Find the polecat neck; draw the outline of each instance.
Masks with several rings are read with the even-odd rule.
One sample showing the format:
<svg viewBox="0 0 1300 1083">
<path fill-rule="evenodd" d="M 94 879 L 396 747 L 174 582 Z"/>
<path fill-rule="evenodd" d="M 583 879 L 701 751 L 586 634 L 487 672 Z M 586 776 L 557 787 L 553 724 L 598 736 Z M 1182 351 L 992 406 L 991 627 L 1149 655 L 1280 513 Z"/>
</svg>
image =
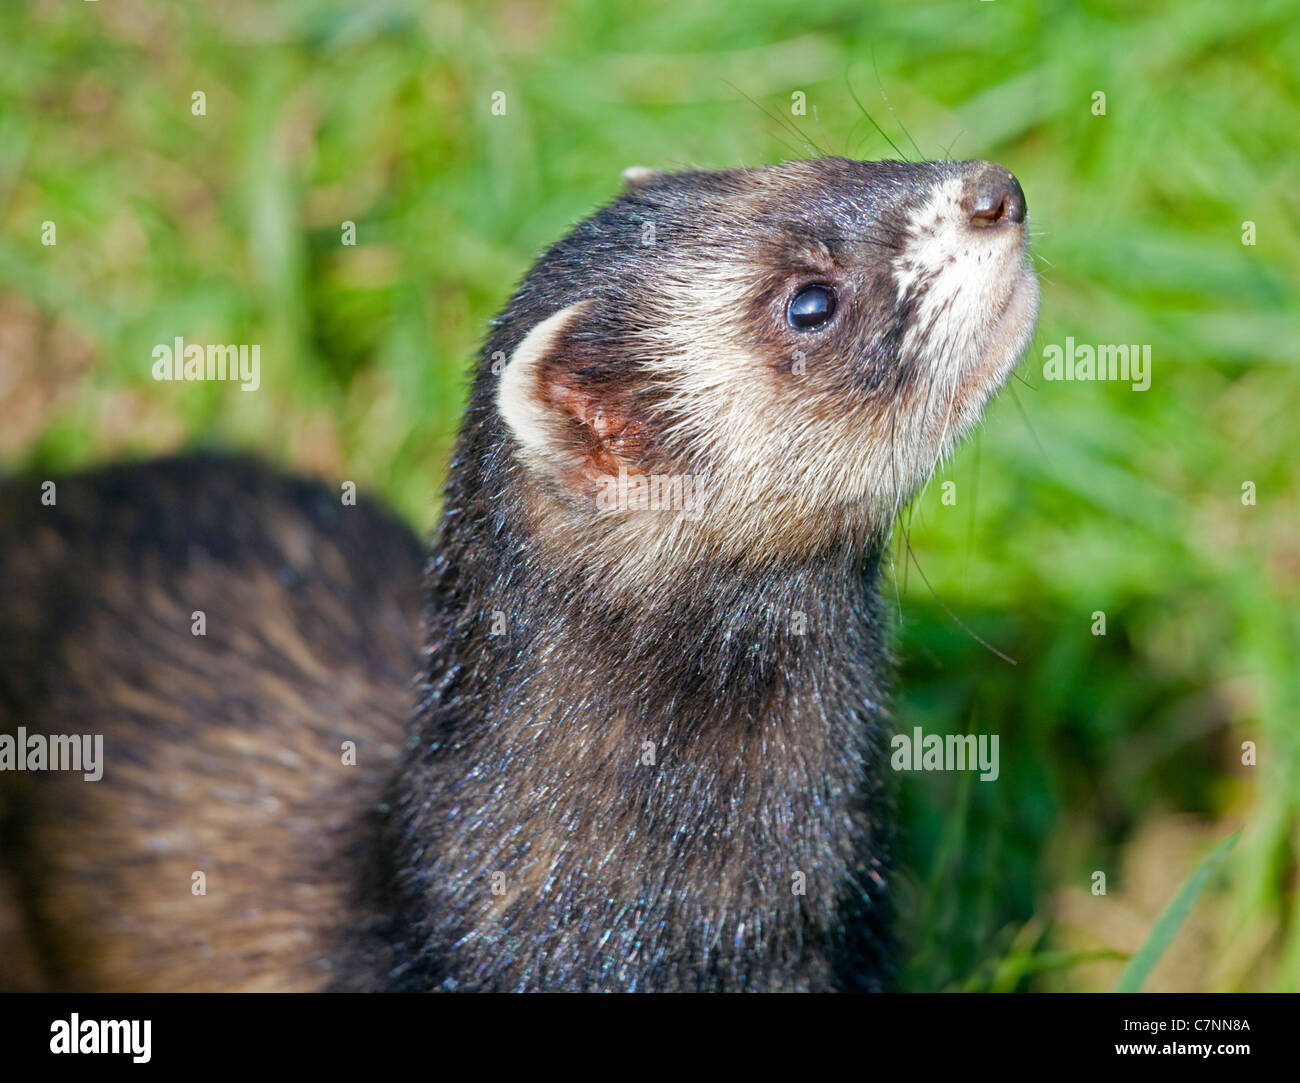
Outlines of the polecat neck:
<svg viewBox="0 0 1300 1083">
<path fill-rule="evenodd" d="M 529 540 L 470 520 L 453 509 L 432 567 L 428 663 L 396 806 L 395 862 L 407 902 L 408 963 L 402 987 L 693 989 L 716 988 L 828 988 L 878 970 L 856 955 L 882 952 L 887 938 L 862 932 L 876 923 L 882 864 L 879 737 L 883 638 L 873 586 L 879 558 L 846 552 L 832 561 L 751 571 L 699 568 L 681 572 L 671 589 L 602 591 L 538 557 Z"/>
</svg>

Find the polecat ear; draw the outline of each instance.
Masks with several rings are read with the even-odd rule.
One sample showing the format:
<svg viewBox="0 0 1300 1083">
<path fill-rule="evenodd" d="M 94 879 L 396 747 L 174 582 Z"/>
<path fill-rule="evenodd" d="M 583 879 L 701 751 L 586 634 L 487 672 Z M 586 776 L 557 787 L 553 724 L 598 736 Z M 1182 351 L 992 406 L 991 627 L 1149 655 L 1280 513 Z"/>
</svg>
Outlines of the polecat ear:
<svg viewBox="0 0 1300 1083">
<path fill-rule="evenodd" d="M 500 376 L 496 399 L 499 411 L 517 441 L 524 461 L 584 495 L 597 491 L 603 478 L 617 475 L 623 470 L 635 473 L 642 427 L 634 416 L 626 389 L 612 374 L 597 342 L 580 340 L 573 332 L 580 326 L 586 305 L 581 301 L 554 314 L 532 328 L 513 352 Z"/>
<path fill-rule="evenodd" d="M 660 172 L 649 167 L 641 166 L 630 166 L 623 170 L 621 177 L 626 187 L 631 188 L 641 187 L 654 181 L 661 176 Z"/>
</svg>

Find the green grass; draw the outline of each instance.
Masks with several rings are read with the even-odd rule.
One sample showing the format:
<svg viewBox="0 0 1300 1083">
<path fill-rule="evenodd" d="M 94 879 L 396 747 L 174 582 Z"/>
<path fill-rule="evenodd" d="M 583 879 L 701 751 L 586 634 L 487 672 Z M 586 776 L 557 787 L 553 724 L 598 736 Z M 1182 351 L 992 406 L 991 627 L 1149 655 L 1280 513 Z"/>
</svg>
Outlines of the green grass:
<svg viewBox="0 0 1300 1083">
<path fill-rule="evenodd" d="M 1198 899 L 1207 882 L 1227 856 L 1240 837 L 1240 830 L 1216 847 L 1198 867 L 1161 915 L 1147 940 L 1138 952 L 1130 959 L 1114 989 L 1115 992 L 1138 992 L 1167 950 Z"/>
<path fill-rule="evenodd" d="M 1242 840 L 1189 921 L 1146 987 L 1300 989 L 1300 923 L 1295 894 L 1300 826 L 1300 487 L 1294 420 L 1300 413 L 1300 149 L 1300 5 L 1294 2 L 864 3 L 433 2 L 7 3 L 0 12 L 0 466 L 57 469 L 207 440 L 232 444 L 382 491 L 421 529 L 432 525 L 469 359 L 493 314 L 539 249 L 615 192 L 622 167 L 757 164 L 809 152 L 784 123 L 793 90 L 805 91 L 811 111 L 799 126 L 818 148 L 866 158 L 895 154 L 854 103 L 855 92 L 900 149 L 1003 161 L 1026 188 L 1045 295 L 1040 329 L 1029 359 L 980 432 L 910 509 L 909 542 L 938 599 L 896 546 L 902 720 L 929 730 L 1000 733 L 1003 764 L 997 784 L 933 774 L 904 779 L 901 795 L 910 988 L 1108 988 L 1195 862 L 1159 843 L 1161 825 L 1177 824 L 1207 845 L 1244 825 Z M 151 381 L 150 349 L 178 334 L 194 341 L 262 343 L 262 391 Z M 1073 336 L 1081 342 L 1152 344 L 1152 389 L 1042 380 L 1042 346 Z M 1004 663 L 954 623 L 944 607 L 1018 664 Z M 1144 907 L 1143 874 L 1165 886 L 1153 911 Z M 1121 917 L 1144 931 L 1132 944 L 1117 940 Z M 957 505 L 942 505 L 938 479 L 957 482 Z M 1258 765 L 1241 766 L 1241 742 L 1256 742 Z M 342 222 L 356 222 L 357 247 L 340 245 Z M 1093 872 L 1107 872 L 1107 896 L 1089 894 Z M 57 246 L 40 244 L 45 220 L 57 223 Z M 506 117 L 488 110 L 496 90 L 507 93 Z M 1256 222 L 1257 245 L 1241 244 L 1243 220 Z M 1093 91 L 1107 93 L 1107 115 L 1091 114 Z M 1242 506 L 1242 482 L 1256 483 L 1258 504 Z M 1204 965 L 1177 969 L 1180 944 Z M 193 91 L 206 93 L 206 116 L 190 113 Z M 1106 612 L 1107 635 L 1090 634 L 1096 610 Z"/>
</svg>

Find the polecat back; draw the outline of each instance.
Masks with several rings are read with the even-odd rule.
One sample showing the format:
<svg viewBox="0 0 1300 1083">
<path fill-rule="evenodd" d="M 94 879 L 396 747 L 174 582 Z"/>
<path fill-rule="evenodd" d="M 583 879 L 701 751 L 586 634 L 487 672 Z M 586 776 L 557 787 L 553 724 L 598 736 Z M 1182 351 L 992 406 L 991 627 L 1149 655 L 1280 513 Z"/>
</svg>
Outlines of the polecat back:
<svg viewBox="0 0 1300 1083">
<path fill-rule="evenodd" d="M 0 492 L 0 735 L 27 735 L 26 769 L 0 773 L 0 989 L 99 991 L 322 988 L 329 980 L 361 858 L 361 832 L 401 749 L 418 661 L 421 547 L 407 528 L 363 497 L 353 507 L 323 484 L 284 477 L 250 461 L 229 457 L 191 456 L 58 479 L 52 491 L 40 477 L 9 479 Z M 78 740 L 63 749 L 94 754 L 95 736 L 103 739 L 98 763 L 51 771 L 52 736 Z M 37 749 L 47 750 L 43 769 L 31 769 Z"/>
</svg>

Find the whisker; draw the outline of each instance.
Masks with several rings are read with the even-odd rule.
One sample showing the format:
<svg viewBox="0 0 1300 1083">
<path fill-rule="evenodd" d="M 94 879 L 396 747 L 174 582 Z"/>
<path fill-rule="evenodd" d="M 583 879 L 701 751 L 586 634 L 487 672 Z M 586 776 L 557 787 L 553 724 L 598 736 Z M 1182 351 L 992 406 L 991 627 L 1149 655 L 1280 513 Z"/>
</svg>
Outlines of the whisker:
<svg viewBox="0 0 1300 1083">
<path fill-rule="evenodd" d="M 908 557 L 916 564 L 918 573 L 936 601 L 949 617 L 974 640 L 995 655 L 1012 665 L 1018 665 L 1017 661 L 982 638 L 963 622 L 939 596 L 930 583 L 908 539 L 907 544 Z"/>
<path fill-rule="evenodd" d="M 908 161 L 907 157 L 875 120 L 867 110 L 856 94 L 846 73 L 845 80 L 846 86 L 853 100 L 863 114 L 871 123 L 896 153 L 900 160 Z"/>
<path fill-rule="evenodd" d="M 907 129 L 902 123 L 890 102 L 881 80 L 873 48 L 872 61 L 881 95 L 890 113 L 913 147 L 921 161 L 929 161 Z"/>
<path fill-rule="evenodd" d="M 784 128 L 803 144 L 805 151 L 813 157 L 825 157 L 824 153 L 810 143 L 801 131 L 791 122 L 771 112 L 751 96 L 729 81 L 724 79 L 723 82 L 745 98 L 771 120 Z"/>
<path fill-rule="evenodd" d="M 1040 440 L 1028 416 L 1013 387 L 1008 387 L 1011 396 L 1039 452 L 1050 467 L 1055 468 L 1050 457 Z"/>
</svg>

